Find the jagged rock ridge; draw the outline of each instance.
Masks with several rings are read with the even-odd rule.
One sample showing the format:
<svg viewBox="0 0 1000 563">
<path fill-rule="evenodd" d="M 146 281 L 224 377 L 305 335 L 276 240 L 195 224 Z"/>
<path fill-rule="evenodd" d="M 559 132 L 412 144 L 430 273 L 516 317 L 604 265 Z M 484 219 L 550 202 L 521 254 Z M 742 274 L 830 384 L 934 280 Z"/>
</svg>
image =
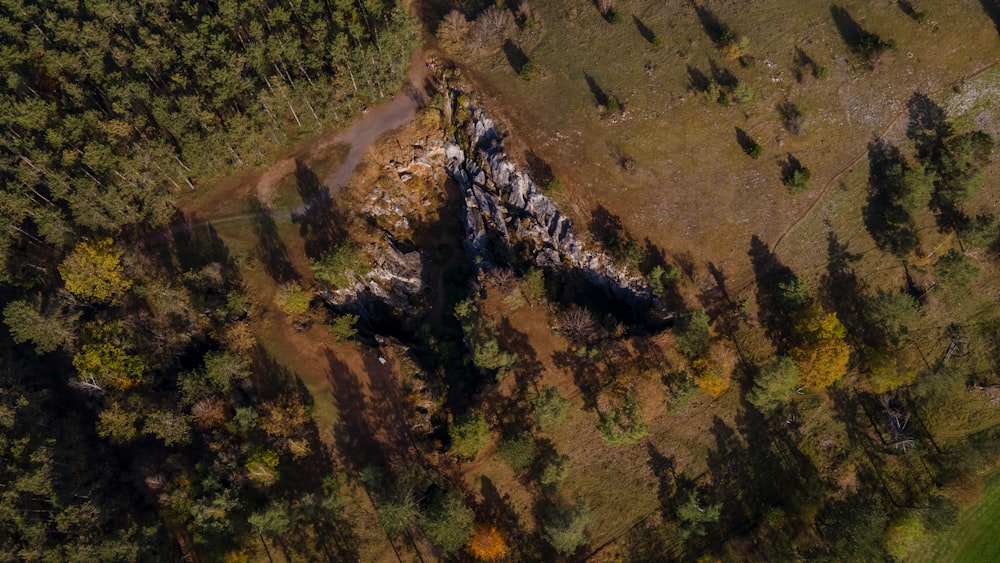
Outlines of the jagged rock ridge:
<svg viewBox="0 0 1000 563">
<path fill-rule="evenodd" d="M 545 196 L 528 175 L 520 171 L 508 158 L 493 121 L 477 109 L 473 111 L 468 127 L 472 157 L 456 143 L 448 143 L 445 148 L 447 170 L 463 189 L 466 204 L 464 217 L 467 251 L 476 258 L 477 267 L 485 269 L 498 262 L 506 262 L 515 243 L 524 243 L 534 264 L 545 267 L 571 267 L 580 270 L 591 282 L 632 303 L 651 301 L 652 295 L 644 279 L 616 265 L 606 253 L 586 249 L 573 233 L 572 224 L 549 198 Z"/>
</svg>

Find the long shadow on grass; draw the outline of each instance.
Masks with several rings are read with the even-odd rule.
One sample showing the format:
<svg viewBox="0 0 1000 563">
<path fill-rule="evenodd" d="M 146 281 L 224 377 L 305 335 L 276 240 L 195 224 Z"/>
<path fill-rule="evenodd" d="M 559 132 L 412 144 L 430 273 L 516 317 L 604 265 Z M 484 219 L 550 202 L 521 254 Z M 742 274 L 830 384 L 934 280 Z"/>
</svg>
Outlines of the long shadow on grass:
<svg viewBox="0 0 1000 563">
<path fill-rule="evenodd" d="M 697 92 L 705 92 L 711 84 L 710 79 L 700 70 L 687 64 L 686 70 L 688 75 L 690 88 Z"/>
<path fill-rule="evenodd" d="M 529 62 L 529 58 L 523 50 L 508 38 L 503 45 L 503 51 L 509 64 L 516 73 L 520 74 L 524 68 L 525 65 Z"/>
<path fill-rule="evenodd" d="M 734 34 L 730 27 L 721 21 L 716 14 L 706 7 L 691 0 L 689 1 L 696 14 L 702 26 L 704 31 L 711 41 L 717 45 L 721 45 L 727 41 L 731 40 Z"/>
<path fill-rule="evenodd" d="M 947 117 L 945 110 L 924 93 L 917 91 L 909 99 L 907 103 L 908 115 L 907 137 L 914 142 L 918 158 L 922 160 L 929 158 L 939 150 L 944 139 L 952 135 L 953 129 Z"/>
<path fill-rule="evenodd" d="M 651 29 L 641 21 L 638 17 L 633 15 L 633 20 L 636 27 L 641 36 L 648 42 L 652 44 L 655 40 L 656 36 L 652 29 Z"/>
<path fill-rule="evenodd" d="M 300 224 L 300 235 L 304 238 L 306 256 L 316 261 L 327 250 L 335 238 L 341 237 L 345 234 L 342 227 L 343 219 L 330 195 L 330 191 L 320 180 L 313 170 L 296 158 L 295 180 L 298 192 L 303 203 L 302 212 L 293 215 L 292 221 Z"/>
<path fill-rule="evenodd" d="M 274 280 L 281 283 L 297 280 L 299 276 L 289 260 L 287 247 L 279 234 L 273 211 L 264 205 L 256 198 L 251 198 L 249 202 L 250 211 L 253 215 L 253 230 L 258 240 L 257 250 L 266 272 Z"/>
<path fill-rule="evenodd" d="M 326 354 L 328 365 L 327 375 L 332 387 L 332 395 L 336 397 L 339 422 L 335 432 L 338 451 L 342 452 L 344 465 L 356 475 L 366 466 L 370 464 L 379 467 L 387 467 L 387 454 L 376 438 L 376 429 L 373 425 L 368 412 L 368 402 L 362 390 L 361 382 L 348 366 L 328 350 Z"/>
<path fill-rule="evenodd" d="M 1000 32 L 1000 4 L 995 0 L 979 0 L 983 10 L 992 21 L 999 34 Z"/>
<path fill-rule="evenodd" d="M 610 99 L 609 95 L 604 91 L 591 74 L 585 72 L 584 75 L 586 81 L 589 89 L 593 96 L 598 106 L 607 106 Z"/>
<path fill-rule="evenodd" d="M 868 196 L 863 212 L 864 222 L 869 233 L 880 249 L 901 258 L 908 256 L 918 244 L 918 235 L 911 217 L 911 211 L 903 202 L 914 198 L 913 187 L 905 181 L 905 174 L 908 169 L 908 164 L 897 147 L 884 140 L 880 139 L 869 144 L 868 151 L 870 171 Z"/>
<path fill-rule="evenodd" d="M 725 536 L 742 535 L 752 531 L 762 520 L 770 507 L 787 505 L 795 495 L 801 495 L 813 489 L 807 485 L 815 479 L 815 470 L 808 458 L 798 450 L 795 439 L 779 419 L 768 421 L 753 409 L 742 408 L 735 419 L 736 425 L 732 428 L 717 416 L 713 420 L 711 431 L 715 439 L 715 447 L 708 452 L 707 459 L 716 495 L 722 500 L 723 505 L 721 525 Z"/>
<path fill-rule="evenodd" d="M 760 238 L 754 235 L 751 240 L 750 255 L 755 275 L 757 289 L 756 296 L 759 308 L 759 319 L 767 334 L 781 354 L 787 349 L 792 325 L 791 313 L 785 306 L 782 296 L 784 292 L 782 286 L 792 282 L 798 278 L 791 269 L 779 261 L 777 257 Z"/>
</svg>

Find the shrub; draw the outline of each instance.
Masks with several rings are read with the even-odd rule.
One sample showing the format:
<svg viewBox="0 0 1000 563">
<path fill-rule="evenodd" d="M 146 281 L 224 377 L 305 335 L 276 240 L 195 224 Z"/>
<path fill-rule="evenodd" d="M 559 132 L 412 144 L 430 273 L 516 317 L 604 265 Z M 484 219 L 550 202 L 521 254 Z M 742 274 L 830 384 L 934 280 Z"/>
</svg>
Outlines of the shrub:
<svg viewBox="0 0 1000 563">
<path fill-rule="evenodd" d="M 609 14 L 608 20 L 611 24 L 615 24 L 615 25 L 623 23 L 623 17 L 619 10 L 612 10 Z"/>
<path fill-rule="evenodd" d="M 609 114 L 615 114 L 619 112 L 621 108 L 620 109 L 620 104 L 617 99 L 613 97 L 609 97 L 605 106 L 606 110 Z"/>
<path fill-rule="evenodd" d="M 274 302 L 284 312 L 289 315 L 295 316 L 305 314 L 310 308 L 311 298 L 298 283 L 290 282 L 281 286 L 276 294 Z"/>
<path fill-rule="evenodd" d="M 570 401 L 559 394 L 557 388 L 552 386 L 544 386 L 538 396 L 532 400 L 532 405 L 538 427 L 544 432 L 551 432 L 566 419 L 570 405 Z"/>
<path fill-rule="evenodd" d="M 599 413 L 598 429 L 605 441 L 610 445 L 616 446 L 633 444 L 649 434 L 647 425 L 639 412 L 638 405 L 629 393 L 620 406 L 606 413 Z"/>
<path fill-rule="evenodd" d="M 529 466 L 534 460 L 536 453 L 535 443 L 530 434 L 523 432 L 512 436 L 504 437 L 501 441 L 497 450 L 497 454 L 515 473 L 519 473 Z"/>
<path fill-rule="evenodd" d="M 762 155 L 763 149 L 759 142 L 753 141 L 751 145 L 747 148 L 746 152 L 752 159 L 756 160 Z"/>
<path fill-rule="evenodd" d="M 474 523 L 474 513 L 466 504 L 465 500 L 460 492 L 452 491 L 439 498 L 430 508 L 420 524 L 421 529 L 426 537 L 445 555 L 456 552 L 464 546 L 472 536 Z"/>
<path fill-rule="evenodd" d="M 807 191 L 811 188 L 810 184 L 811 172 L 807 167 L 799 167 L 793 171 L 787 179 L 786 182 L 790 192 L 794 194 L 803 193 Z"/>
<path fill-rule="evenodd" d="M 746 398 L 753 405 L 764 414 L 770 414 L 776 411 L 795 391 L 799 385 L 799 374 L 797 365 L 791 358 L 782 356 L 761 367 L 752 387 Z"/>
<path fill-rule="evenodd" d="M 341 342 L 346 341 L 354 337 L 357 333 L 356 324 L 359 320 L 359 316 L 354 314 L 344 314 L 335 318 L 329 326 L 329 331 Z"/>
<path fill-rule="evenodd" d="M 534 77 L 537 73 L 537 67 L 533 61 L 528 61 L 523 64 L 518 72 L 519 77 L 525 80 L 529 80 Z"/>
<path fill-rule="evenodd" d="M 362 277 L 369 271 L 369 265 L 365 255 L 351 240 L 345 240 L 332 246 L 327 251 L 321 260 L 312 262 L 315 277 L 324 284 L 337 288 L 344 288 L 350 285 L 354 280 Z"/>
<path fill-rule="evenodd" d="M 707 351 L 711 337 L 709 326 L 709 318 L 704 309 L 698 309 L 680 318 L 677 322 L 674 330 L 678 348 L 684 355 L 690 358 L 699 357 Z"/>
<path fill-rule="evenodd" d="M 543 489 L 554 491 L 564 482 L 572 465 L 568 456 L 563 455 L 554 458 L 544 465 L 538 480 Z"/>
<path fill-rule="evenodd" d="M 741 104 L 745 104 L 751 102 L 754 96 L 754 90 L 745 82 L 740 82 L 735 88 L 733 92 L 733 99 Z"/>
<path fill-rule="evenodd" d="M 565 555 L 571 555 L 582 545 L 586 542 L 586 527 L 593 522 L 593 518 L 588 507 L 584 501 L 578 499 L 573 505 L 555 504 L 547 510 L 542 522 L 543 535 L 553 548 Z"/>
<path fill-rule="evenodd" d="M 488 444 L 490 440 L 490 429 L 484 414 L 474 411 L 470 411 L 456 420 L 450 429 L 451 445 L 451 451 L 457 455 L 469 459 L 474 459 Z"/>
</svg>

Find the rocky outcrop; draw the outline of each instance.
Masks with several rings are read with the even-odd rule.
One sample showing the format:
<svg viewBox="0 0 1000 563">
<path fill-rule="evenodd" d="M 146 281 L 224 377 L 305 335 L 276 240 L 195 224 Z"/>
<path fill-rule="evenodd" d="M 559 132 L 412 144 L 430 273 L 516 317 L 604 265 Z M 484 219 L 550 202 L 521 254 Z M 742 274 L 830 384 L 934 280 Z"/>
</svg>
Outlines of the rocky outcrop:
<svg viewBox="0 0 1000 563">
<path fill-rule="evenodd" d="M 364 275 L 347 287 L 321 292 L 321 296 L 329 303 L 340 308 L 366 314 L 375 302 L 381 302 L 393 308 L 405 310 L 411 307 L 410 297 L 418 294 L 425 289 L 426 269 L 424 258 L 419 252 L 401 252 L 394 241 L 386 236 L 381 244 L 373 245 L 368 249 L 368 254 L 374 257 L 372 268 Z"/>
<path fill-rule="evenodd" d="M 474 110 L 468 126 L 469 147 L 464 149 L 455 143 L 446 144 L 445 151 L 447 170 L 463 189 L 466 204 L 465 211 L 466 248 L 480 269 L 507 262 L 513 248 L 526 249 L 532 262 L 543 267 L 569 267 L 583 272 L 590 282 L 631 303 L 652 301 L 652 295 L 644 279 L 619 266 L 604 252 L 586 249 L 573 233 L 572 224 L 549 198 L 545 196 L 528 175 L 521 171 L 508 158 L 494 123 L 479 110 Z"/>
</svg>

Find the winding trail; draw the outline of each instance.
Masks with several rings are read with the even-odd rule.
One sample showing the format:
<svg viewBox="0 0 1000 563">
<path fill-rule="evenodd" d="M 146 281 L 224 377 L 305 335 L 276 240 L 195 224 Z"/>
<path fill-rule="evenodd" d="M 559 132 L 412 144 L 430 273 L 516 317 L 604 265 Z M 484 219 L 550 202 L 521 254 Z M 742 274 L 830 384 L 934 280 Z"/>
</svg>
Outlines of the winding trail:
<svg viewBox="0 0 1000 563">
<path fill-rule="evenodd" d="M 800 217 L 787 226 L 771 246 L 771 251 L 775 253 L 778 246 L 791 231 L 806 219 L 811 216 L 812 212 L 824 197 L 830 186 L 868 154 L 868 148 L 866 147 L 842 167 L 824 184 L 816 198 L 803 213 Z M 928 94 L 933 95 L 952 87 L 957 84 L 973 79 L 987 72 L 1000 65 L 1000 61 L 995 61 L 967 75 L 959 78 Z M 874 140 L 881 140 L 908 110 L 903 109 L 896 113 L 892 118 L 876 135 Z"/>
</svg>

